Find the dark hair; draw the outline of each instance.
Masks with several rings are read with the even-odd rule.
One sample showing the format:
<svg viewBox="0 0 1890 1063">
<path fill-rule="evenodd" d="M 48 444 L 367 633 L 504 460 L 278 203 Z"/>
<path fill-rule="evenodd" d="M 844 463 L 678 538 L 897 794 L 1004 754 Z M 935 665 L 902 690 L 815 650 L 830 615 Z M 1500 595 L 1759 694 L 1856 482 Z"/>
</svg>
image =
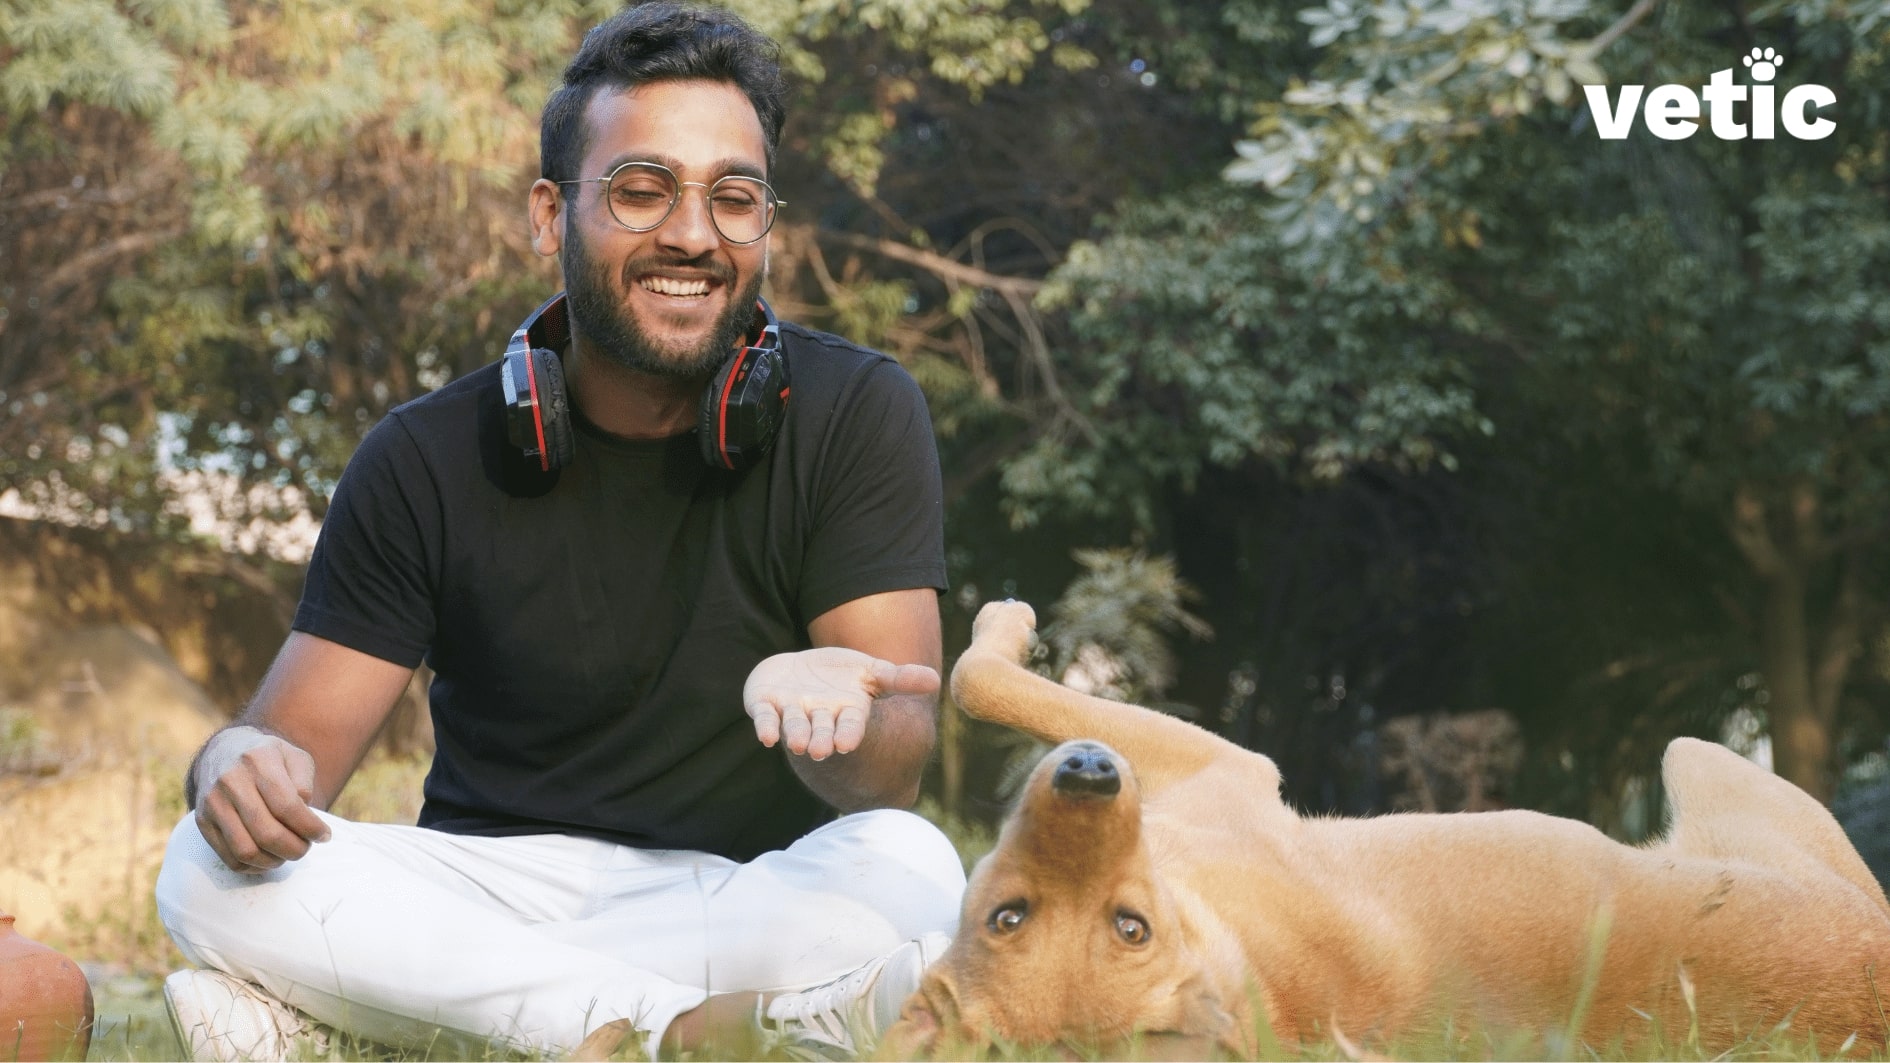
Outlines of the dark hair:
<svg viewBox="0 0 1890 1063">
<path fill-rule="evenodd" d="M 545 107 L 541 120 L 541 176 L 554 181 L 592 176 L 574 173 L 588 148 L 588 128 L 583 114 L 598 89 L 622 90 L 657 81 L 699 79 L 732 83 L 748 97 L 760 120 L 766 145 L 766 163 L 771 176 L 785 113 L 786 89 L 776 44 L 730 12 L 657 1 L 625 10 L 589 31 Z"/>
</svg>

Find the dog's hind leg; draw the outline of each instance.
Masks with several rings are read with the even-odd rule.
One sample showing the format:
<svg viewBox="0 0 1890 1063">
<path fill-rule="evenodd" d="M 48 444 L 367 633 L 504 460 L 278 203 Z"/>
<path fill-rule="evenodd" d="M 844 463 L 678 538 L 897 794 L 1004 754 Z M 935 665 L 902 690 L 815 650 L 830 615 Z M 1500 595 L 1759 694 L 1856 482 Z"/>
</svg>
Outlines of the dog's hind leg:
<svg viewBox="0 0 1890 1063">
<path fill-rule="evenodd" d="M 1027 656 L 1035 623 L 1034 611 L 1024 603 L 1008 601 L 985 604 L 975 621 L 972 643 L 955 665 L 951 680 L 953 697 L 972 717 L 1005 725 L 1052 744 L 1075 739 L 1092 739 L 1105 743 L 1129 759 L 1145 785 L 1156 785 L 1238 757 L 1271 779 L 1271 792 L 1278 792 L 1278 773 L 1267 757 L 1239 747 L 1188 722 L 1148 709 L 1082 694 L 1029 671 L 1019 663 Z"/>
<path fill-rule="evenodd" d="M 1808 863 L 1819 865 L 1852 882 L 1890 915 L 1884 891 L 1830 812 L 1803 790 L 1718 744 L 1680 737 L 1671 742 L 1662 761 L 1663 780 L 1673 806 L 1673 820 L 1666 844 L 1681 852 L 1707 858 L 1737 860 L 1772 868 L 1790 875 L 1804 875 Z"/>
</svg>

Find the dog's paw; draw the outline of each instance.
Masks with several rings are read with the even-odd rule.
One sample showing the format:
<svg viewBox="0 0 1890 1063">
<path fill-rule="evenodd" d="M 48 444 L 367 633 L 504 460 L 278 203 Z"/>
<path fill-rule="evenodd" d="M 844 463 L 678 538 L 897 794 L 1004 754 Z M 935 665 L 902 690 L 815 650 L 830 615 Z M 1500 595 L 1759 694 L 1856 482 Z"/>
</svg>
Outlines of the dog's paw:
<svg viewBox="0 0 1890 1063">
<path fill-rule="evenodd" d="M 986 603 L 975 618 L 973 629 L 973 642 L 977 645 L 988 647 L 1012 660 L 1021 662 L 1028 654 L 1036 623 L 1034 611 L 1027 603 L 1011 599 Z"/>
</svg>

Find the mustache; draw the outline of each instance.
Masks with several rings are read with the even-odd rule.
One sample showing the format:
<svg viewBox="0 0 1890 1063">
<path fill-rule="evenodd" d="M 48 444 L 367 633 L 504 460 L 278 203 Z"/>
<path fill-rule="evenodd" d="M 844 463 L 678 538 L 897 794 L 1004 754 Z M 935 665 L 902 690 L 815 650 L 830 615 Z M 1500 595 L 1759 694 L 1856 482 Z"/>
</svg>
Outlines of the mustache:
<svg viewBox="0 0 1890 1063">
<path fill-rule="evenodd" d="M 728 264 L 717 259 L 713 251 L 693 258 L 679 258 L 654 255 L 647 255 L 625 262 L 620 279 L 625 288 L 631 286 L 639 275 L 665 269 L 681 269 L 706 274 L 719 284 L 732 285 L 734 281 L 734 270 Z"/>
</svg>

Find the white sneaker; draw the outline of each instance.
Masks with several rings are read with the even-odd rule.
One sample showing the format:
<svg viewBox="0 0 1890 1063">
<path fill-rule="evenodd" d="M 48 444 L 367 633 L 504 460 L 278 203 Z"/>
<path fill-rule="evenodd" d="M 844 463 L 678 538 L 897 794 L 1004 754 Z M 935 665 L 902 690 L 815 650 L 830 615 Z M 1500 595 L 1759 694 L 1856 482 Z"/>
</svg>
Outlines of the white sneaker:
<svg viewBox="0 0 1890 1063">
<path fill-rule="evenodd" d="M 918 989 L 923 971 L 943 953 L 951 941 L 947 934 L 935 932 L 903 944 L 890 953 L 832 981 L 808 989 L 776 996 L 757 1017 L 767 1050 L 778 1049 L 800 1059 L 844 1060 L 868 1055 L 876 1048 L 880 1036 L 897 1018 L 904 1001 Z"/>
<path fill-rule="evenodd" d="M 306 1017 L 288 1005 L 271 997 L 260 987 L 218 971 L 202 969 L 176 971 L 164 980 L 163 993 L 171 1020 L 188 1059 L 205 1063 L 238 1063 L 255 1060 L 288 1060 L 303 1048 L 325 1055 L 327 1038 Z"/>
</svg>

